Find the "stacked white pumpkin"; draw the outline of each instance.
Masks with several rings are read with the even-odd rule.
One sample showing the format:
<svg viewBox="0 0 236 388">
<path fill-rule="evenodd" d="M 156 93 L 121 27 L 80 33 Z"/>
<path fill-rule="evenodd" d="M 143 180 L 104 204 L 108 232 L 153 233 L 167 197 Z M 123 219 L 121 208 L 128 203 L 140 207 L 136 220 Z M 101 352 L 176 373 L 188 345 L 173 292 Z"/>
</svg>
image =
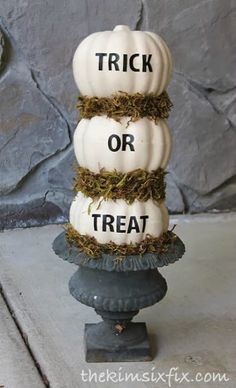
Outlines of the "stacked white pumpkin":
<svg viewBox="0 0 236 388">
<path fill-rule="evenodd" d="M 126 26 L 116 26 L 113 31 L 98 32 L 88 36 L 78 47 L 73 58 L 73 72 L 76 83 L 82 95 L 90 97 L 109 97 L 121 91 L 130 94 L 139 93 L 147 95 L 151 94 L 160 95 L 166 88 L 170 79 L 172 67 L 170 52 L 163 40 L 157 35 L 150 32 L 132 31 Z M 95 173 L 99 173 L 101 169 L 109 171 L 115 170 L 125 173 L 139 168 L 150 172 L 159 168 L 165 169 L 169 160 L 171 149 L 171 135 L 165 120 L 159 119 L 157 123 L 145 117 L 134 122 L 130 121 L 130 117 L 123 117 L 119 122 L 104 115 L 80 120 L 74 135 L 74 147 L 77 160 L 80 166 L 86 168 Z M 100 243 L 107 243 L 111 241 L 118 244 L 140 243 L 148 235 L 158 237 L 168 230 L 168 212 L 163 201 L 155 204 L 150 198 L 145 202 L 135 201 L 129 205 L 124 199 L 112 200 L 105 200 L 99 199 L 95 202 L 90 198 L 79 192 L 72 203 L 70 211 L 70 223 L 79 234 L 93 236 Z"/>
</svg>

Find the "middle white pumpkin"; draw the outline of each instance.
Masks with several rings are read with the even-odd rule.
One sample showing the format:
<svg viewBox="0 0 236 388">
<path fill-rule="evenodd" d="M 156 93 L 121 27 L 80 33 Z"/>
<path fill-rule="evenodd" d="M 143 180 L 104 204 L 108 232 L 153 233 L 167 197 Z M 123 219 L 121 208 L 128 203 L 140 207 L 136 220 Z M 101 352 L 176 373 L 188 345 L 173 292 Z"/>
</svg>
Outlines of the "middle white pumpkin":
<svg viewBox="0 0 236 388">
<path fill-rule="evenodd" d="M 135 122 L 130 122 L 130 117 L 124 117 L 118 122 L 105 116 L 96 116 L 91 119 L 82 119 L 79 123 L 74 134 L 74 148 L 76 157 L 78 162 L 81 167 L 85 167 L 94 172 L 99 172 L 102 167 L 109 171 L 115 170 L 125 173 L 140 168 L 150 172 L 160 167 L 165 169 L 169 160 L 171 149 L 171 136 L 170 131 L 165 121 L 160 119 L 157 125 L 153 120 L 143 118 Z"/>
<path fill-rule="evenodd" d="M 95 237 L 99 243 L 107 243 L 111 241 L 117 244 L 139 243 L 149 234 L 154 237 L 158 237 L 163 233 L 167 231 L 169 219 L 168 212 L 163 202 L 157 205 L 151 200 L 144 202 L 140 202 L 136 200 L 133 204 L 129 205 L 123 200 L 111 201 L 96 201 L 92 203 L 92 199 L 84 196 L 80 191 L 72 202 L 70 210 L 70 222 L 75 229 L 82 235 L 89 235 Z"/>
</svg>

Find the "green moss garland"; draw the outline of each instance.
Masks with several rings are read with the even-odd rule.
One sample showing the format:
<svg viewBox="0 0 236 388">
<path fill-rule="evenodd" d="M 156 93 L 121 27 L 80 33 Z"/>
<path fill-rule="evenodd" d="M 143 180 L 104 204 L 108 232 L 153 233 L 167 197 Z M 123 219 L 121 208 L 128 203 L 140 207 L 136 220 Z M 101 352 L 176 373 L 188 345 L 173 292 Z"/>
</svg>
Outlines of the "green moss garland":
<svg viewBox="0 0 236 388">
<path fill-rule="evenodd" d="M 160 119 L 168 119 L 170 110 L 173 105 L 166 91 L 158 96 L 152 94 L 148 95 L 144 95 L 137 93 L 131 95 L 124 92 L 115 93 L 112 97 L 92 97 L 82 96 L 78 97 L 78 107 L 82 118 L 90 119 L 95 116 L 105 115 L 118 121 L 125 116 L 131 117 L 131 121 L 136 121 L 141 118 L 146 117 L 156 122 Z"/>
<path fill-rule="evenodd" d="M 132 204 L 136 200 L 144 202 L 150 199 L 157 202 L 165 199 L 165 184 L 164 179 L 165 173 L 162 168 L 149 172 L 141 169 L 137 169 L 126 173 L 122 173 L 115 170 L 111 171 L 107 171 L 101 168 L 100 173 L 95 173 L 86 168 L 80 167 L 76 167 L 76 175 L 74 188 L 76 192 L 80 191 L 86 196 L 95 200 L 102 197 L 106 200 L 111 200 L 124 199 L 128 204 Z"/>
<path fill-rule="evenodd" d="M 98 259 L 101 255 L 102 252 L 115 255 L 123 258 L 128 255 L 136 255 L 138 254 L 142 256 L 146 253 L 158 253 L 158 254 L 167 252 L 172 241 L 177 237 L 172 231 L 168 231 L 164 233 L 158 238 L 148 235 L 146 237 L 142 242 L 138 243 L 134 243 L 118 245 L 111 241 L 108 243 L 102 244 L 97 241 L 94 237 L 87 235 L 82 235 L 74 229 L 72 225 L 68 223 L 66 231 L 66 237 L 69 244 L 78 248 L 94 259 Z"/>
</svg>

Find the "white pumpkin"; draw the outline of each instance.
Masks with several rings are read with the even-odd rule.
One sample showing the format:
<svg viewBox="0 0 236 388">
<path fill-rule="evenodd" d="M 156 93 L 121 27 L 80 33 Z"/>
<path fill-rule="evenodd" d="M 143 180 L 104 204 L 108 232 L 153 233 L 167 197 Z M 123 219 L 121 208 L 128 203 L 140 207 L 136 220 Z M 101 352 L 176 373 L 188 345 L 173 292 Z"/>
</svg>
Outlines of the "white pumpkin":
<svg viewBox="0 0 236 388">
<path fill-rule="evenodd" d="M 105 116 L 96 116 L 91 119 L 82 119 L 79 123 L 74 134 L 74 148 L 76 157 L 79 165 L 88 169 L 94 172 L 99 172 L 102 167 L 109 171 L 115 170 L 125 173 L 134 169 L 141 168 L 147 171 L 151 171 L 160 167 L 165 169 L 169 160 L 171 149 L 171 137 L 169 128 L 164 120 L 159 120 L 158 124 L 151 120 L 143 118 L 135 122 L 130 122 L 128 126 L 129 117 L 125 117 L 119 122 Z"/>
<path fill-rule="evenodd" d="M 172 65 L 171 55 L 167 46 L 160 36 L 150 32 L 136 31 L 131 31 L 128 26 L 118 25 L 111 31 L 106 31 L 94 33 L 90 35 L 80 43 L 74 54 L 73 63 L 73 72 L 75 81 L 82 95 L 102 97 L 103 96 L 109 96 L 115 92 L 122 91 L 131 94 L 138 92 L 144 94 L 148 94 L 153 93 L 157 95 L 161 94 L 167 86 L 171 77 Z"/>
<path fill-rule="evenodd" d="M 91 198 L 85 197 L 80 191 L 72 202 L 70 210 L 70 222 L 75 229 L 81 234 L 87 234 L 96 238 L 98 242 L 105 243 L 112 241 L 118 244 L 123 244 L 132 242 L 137 243 L 141 242 L 147 234 L 158 237 L 168 229 L 169 218 L 167 210 L 163 202 L 157 205 L 151 200 L 144 202 L 135 201 L 133 204 L 129 205 L 123 200 L 111 201 L 97 201 L 93 203 Z"/>
</svg>

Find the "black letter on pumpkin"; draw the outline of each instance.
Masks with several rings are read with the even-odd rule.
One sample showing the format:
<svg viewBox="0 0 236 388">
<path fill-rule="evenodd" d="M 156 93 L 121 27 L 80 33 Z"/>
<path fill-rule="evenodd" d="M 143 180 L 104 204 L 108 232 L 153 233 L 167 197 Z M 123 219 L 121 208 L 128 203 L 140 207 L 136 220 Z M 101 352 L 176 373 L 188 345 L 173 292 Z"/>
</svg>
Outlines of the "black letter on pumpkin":
<svg viewBox="0 0 236 388">
<path fill-rule="evenodd" d="M 107 53 L 94 53 L 96 54 L 94 55 L 99 57 L 98 70 L 101 71 L 103 70 L 103 59 L 106 55 L 107 57 Z"/>
<path fill-rule="evenodd" d="M 145 232 L 146 224 L 146 220 L 150 217 L 147 215 L 143 215 L 145 216 L 140 216 L 140 219 L 144 220 L 143 221 L 143 225 L 142 232 Z"/>
<path fill-rule="evenodd" d="M 135 216 L 130 216 L 130 217 L 127 233 L 131 233 L 132 230 L 135 230 L 138 234 L 140 231 L 139 226 L 137 220 Z"/>
<path fill-rule="evenodd" d="M 117 233 L 125 233 L 125 230 L 120 228 L 123 226 L 125 226 L 125 222 L 121 222 L 122 218 L 124 221 L 126 218 L 126 216 L 117 216 Z"/>
<path fill-rule="evenodd" d="M 102 216 L 99 214 L 92 214 L 92 216 L 94 219 L 94 230 L 97 231 L 98 230 L 97 227 L 97 219 Z"/>
<path fill-rule="evenodd" d="M 136 53 L 136 54 L 131 55 L 129 63 L 130 65 L 131 70 L 135 72 L 139 72 L 141 70 L 136 68 L 135 68 L 133 63 L 136 56 L 137 57 L 141 54 Z"/>
<path fill-rule="evenodd" d="M 150 72 L 154 71 L 152 69 L 152 67 L 150 62 L 151 60 L 152 54 L 150 54 L 149 53 L 148 58 L 147 60 L 147 55 L 143 54 L 145 55 L 142 55 L 143 61 L 142 71 L 144 72 L 148 71 L 146 70 L 147 66 Z"/>
<path fill-rule="evenodd" d="M 110 231 L 113 232 L 114 232 L 114 226 L 112 224 L 114 221 L 114 217 L 112 215 L 108 215 L 104 214 L 103 216 L 102 231 L 105 232 L 107 231 L 107 226 L 109 226 Z"/>
<path fill-rule="evenodd" d="M 125 54 L 123 56 L 123 71 L 126 72 L 127 72 L 127 66 L 128 56 L 129 55 Z"/>
<path fill-rule="evenodd" d="M 131 151 L 135 151 L 134 145 L 132 144 L 134 141 L 134 136 L 131 134 L 123 134 L 122 151 L 125 151 L 127 146 L 129 146 Z"/>
<path fill-rule="evenodd" d="M 119 67 L 117 63 L 120 57 L 119 54 L 115 53 L 111 53 L 109 54 L 108 67 L 109 71 L 112 70 L 112 65 L 114 65 L 116 71 L 119 71 Z"/>
<path fill-rule="evenodd" d="M 121 140 L 119 136 L 115 134 L 114 134 L 110 136 L 109 135 L 108 142 L 108 148 L 113 152 L 115 152 L 119 150 L 121 146 Z M 112 140 L 114 139 L 116 140 L 116 144 L 115 148 L 112 144 Z"/>
</svg>

